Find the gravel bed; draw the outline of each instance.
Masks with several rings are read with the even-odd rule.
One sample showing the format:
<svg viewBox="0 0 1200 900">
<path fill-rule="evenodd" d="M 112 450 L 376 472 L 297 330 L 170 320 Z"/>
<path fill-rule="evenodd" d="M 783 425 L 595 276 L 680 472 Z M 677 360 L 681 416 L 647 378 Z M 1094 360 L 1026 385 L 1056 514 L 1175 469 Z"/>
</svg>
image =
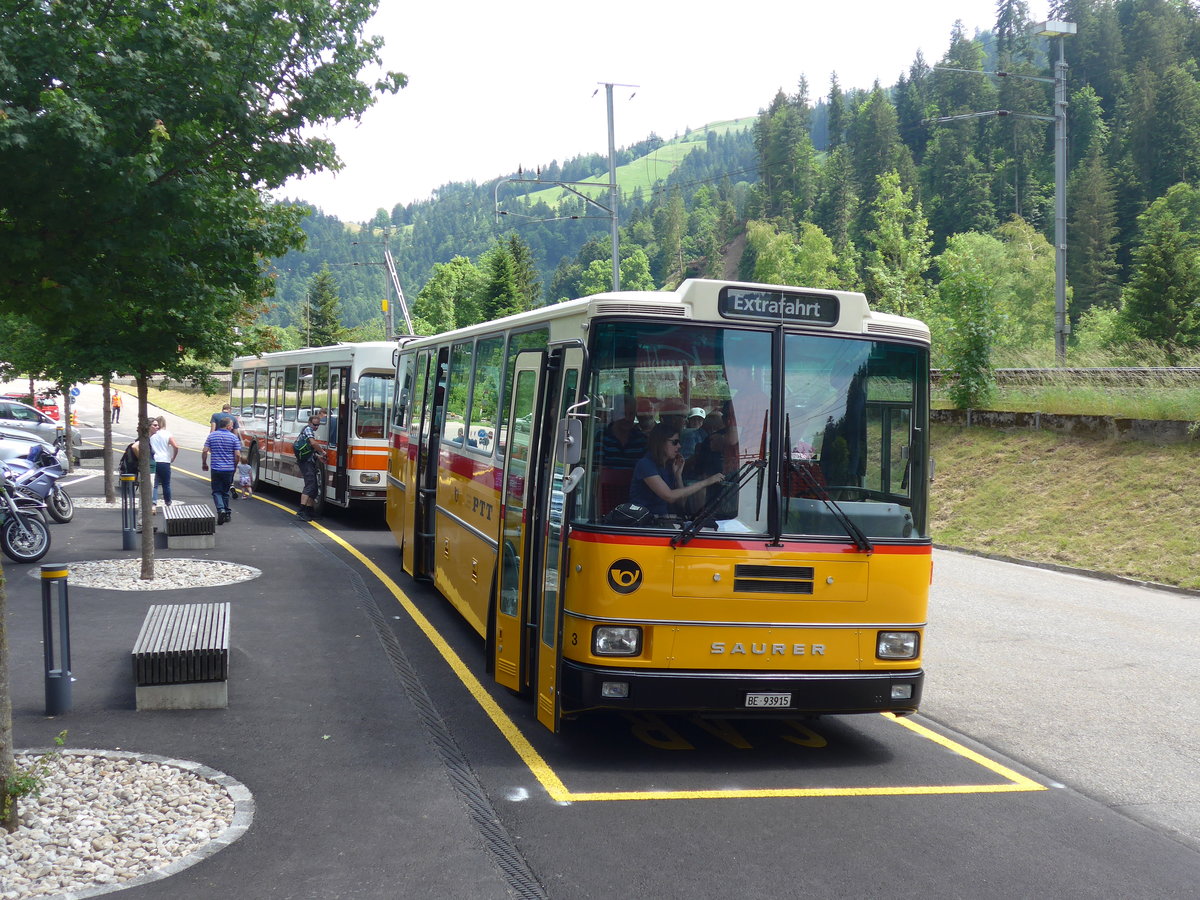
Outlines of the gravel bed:
<svg viewBox="0 0 1200 900">
<path fill-rule="evenodd" d="M 155 558 L 155 578 L 148 580 L 141 579 L 141 558 L 133 558 L 69 562 L 64 564 L 68 571 L 68 583 L 70 587 L 85 587 L 132 591 L 149 591 L 220 586 L 251 580 L 261 575 L 261 569 L 225 561 L 187 558 Z M 31 577 L 41 578 L 40 569 L 30 572 Z"/>
<path fill-rule="evenodd" d="M 20 806 L 20 827 L 10 835 L 0 830 L 0 900 L 55 896 L 88 897 L 155 880 L 183 870 L 233 842 L 247 830 L 254 814 L 250 793 L 231 777 L 195 763 L 152 756 L 93 750 L 50 751 L 49 769 L 38 798 L 25 798 Z M 16 753 L 18 765 L 28 766 L 40 753 Z"/>
</svg>

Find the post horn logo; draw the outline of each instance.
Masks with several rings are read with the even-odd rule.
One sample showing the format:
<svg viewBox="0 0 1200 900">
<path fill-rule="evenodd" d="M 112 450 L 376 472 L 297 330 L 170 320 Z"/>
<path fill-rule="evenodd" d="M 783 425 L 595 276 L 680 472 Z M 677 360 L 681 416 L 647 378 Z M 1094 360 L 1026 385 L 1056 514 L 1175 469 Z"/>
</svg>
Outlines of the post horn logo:
<svg viewBox="0 0 1200 900">
<path fill-rule="evenodd" d="M 613 590 L 622 594 L 629 594 L 639 589 L 642 579 L 642 571 L 639 565 L 633 560 L 623 558 L 614 562 L 610 567 L 607 575 L 608 583 Z"/>
</svg>

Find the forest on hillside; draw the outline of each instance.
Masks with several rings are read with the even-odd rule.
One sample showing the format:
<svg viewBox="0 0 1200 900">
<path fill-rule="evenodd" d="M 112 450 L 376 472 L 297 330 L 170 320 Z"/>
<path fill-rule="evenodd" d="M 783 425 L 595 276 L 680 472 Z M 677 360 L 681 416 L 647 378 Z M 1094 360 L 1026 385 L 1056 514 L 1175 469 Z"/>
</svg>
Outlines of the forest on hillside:
<svg viewBox="0 0 1200 900">
<path fill-rule="evenodd" d="M 943 352 L 968 360 L 980 349 L 1053 355 L 1054 192 L 1053 62 L 1060 46 L 1034 34 L 1024 0 L 999 0 L 993 28 L 970 36 L 957 24 L 940 59 L 928 62 L 918 53 L 892 86 L 843 87 L 833 75 L 819 100 L 804 77 L 766 101 L 750 128 L 706 134 L 670 175 L 652 187 L 623 193 L 620 208 L 623 286 L 671 288 L 683 277 L 731 272 L 760 281 L 865 290 L 874 307 L 930 320 Z M 1154 348 L 1172 363 L 1200 345 L 1200 10 L 1185 0 L 1060 0 L 1051 4 L 1051 18 L 1076 24 L 1078 33 L 1063 40 L 1068 75 L 1067 268 L 1072 349 Z M 378 244 L 386 235 L 422 328 L 465 324 L 484 316 L 604 289 L 609 256 L 607 219 L 561 219 L 590 214 L 581 199 L 551 207 L 505 198 L 511 214 L 496 221 L 492 184 L 458 183 L 440 187 L 429 200 L 383 210 L 371 222 L 349 227 L 317 212 L 308 219 L 309 248 L 277 261 L 280 291 L 271 322 L 290 325 L 302 314 L 308 280 L 327 262 L 339 284 L 344 325 L 370 323 L 387 288 Z M 570 181 L 607 174 L 607 159 L 594 155 L 541 167 L 540 179 Z M 661 150 L 665 142 L 655 136 L 621 151 L 621 165 Z"/>
</svg>

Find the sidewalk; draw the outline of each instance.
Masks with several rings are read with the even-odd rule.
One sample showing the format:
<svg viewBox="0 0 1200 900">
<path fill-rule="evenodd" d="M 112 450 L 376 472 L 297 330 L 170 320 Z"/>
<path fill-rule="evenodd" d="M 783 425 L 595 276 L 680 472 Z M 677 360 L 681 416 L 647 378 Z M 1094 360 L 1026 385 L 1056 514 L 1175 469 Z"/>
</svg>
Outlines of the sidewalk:
<svg viewBox="0 0 1200 900">
<path fill-rule="evenodd" d="M 122 891 L 122 897 L 145 898 L 508 897 L 507 883 L 488 855 L 376 633 L 381 608 L 392 615 L 396 603 L 317 530 L 267 502 L 236 501 L 233 522 L 218 528 L 213 550 L 169 551 L 161 543 L 155 558 L 185 557 L 229 561 L 259 568 L 263 576 L 235 585 L 167 591 L 126 591 L 70 587 L 72 710 L 58 717 L 45 717 L 39 565 L 5 564 L 15 747 L 51 747 L 56 734 L 67 729 L 66 747 L 148 753 L 197 762 L 230 775 L 251 790 L 255 819 L 242 839 L 173 877 Z M 229 709 L 136 712 L 130 653 L 147 608 L 156 603 L 230 602 L 231 606 Z M 42 564 L 139 557 L 140 550 L 121 551 L 120 513 L 110 509 L 79 509 L 72 523 L 52 526 L 53 547 Z M 200 473 L 198 450 L 208 429 L 167 416 L 182 450 L 173 484 L 177 501 L 211 504 L 206 481 L 183 473 Z M 102 480 L 89 468 L 71 478 L 75 498 L 102 497 Z M 100 425 L 85 391 L 80 403 L 80 422 Z M 132 413 L 113 430 L 132 435 Z M 278 493 L 271 498 L 292 507 L 293 497 Z"/>
</svg>

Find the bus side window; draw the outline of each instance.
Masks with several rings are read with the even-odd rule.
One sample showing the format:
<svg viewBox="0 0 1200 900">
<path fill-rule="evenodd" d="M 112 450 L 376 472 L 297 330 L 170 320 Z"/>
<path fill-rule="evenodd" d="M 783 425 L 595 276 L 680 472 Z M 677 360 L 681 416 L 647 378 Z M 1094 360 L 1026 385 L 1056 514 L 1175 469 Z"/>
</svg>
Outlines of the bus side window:
<svg viewBox="0 0 1200 900">
<path fill-rule="evenodd" d="M 479 340 L 476 349 L 472 396 L 472 408 L 465 431 L 469 445 L 487 455 L 492 455 L 497 428 L 499 397 L 499 380 L 502 366 L 504 341 L 502 337 Z"/>
<path fill-rule="evenodd" d="M 447 377 L 446 388 L 447 392 L 445 406 L 446 416 L 444 424 L 446 438 L 460 447 L 466 443 L 465 422 L 472 369 L 473 346 L 471 342 L 455 344 L 451 349 L 449 371 Z"/>
</svg>

